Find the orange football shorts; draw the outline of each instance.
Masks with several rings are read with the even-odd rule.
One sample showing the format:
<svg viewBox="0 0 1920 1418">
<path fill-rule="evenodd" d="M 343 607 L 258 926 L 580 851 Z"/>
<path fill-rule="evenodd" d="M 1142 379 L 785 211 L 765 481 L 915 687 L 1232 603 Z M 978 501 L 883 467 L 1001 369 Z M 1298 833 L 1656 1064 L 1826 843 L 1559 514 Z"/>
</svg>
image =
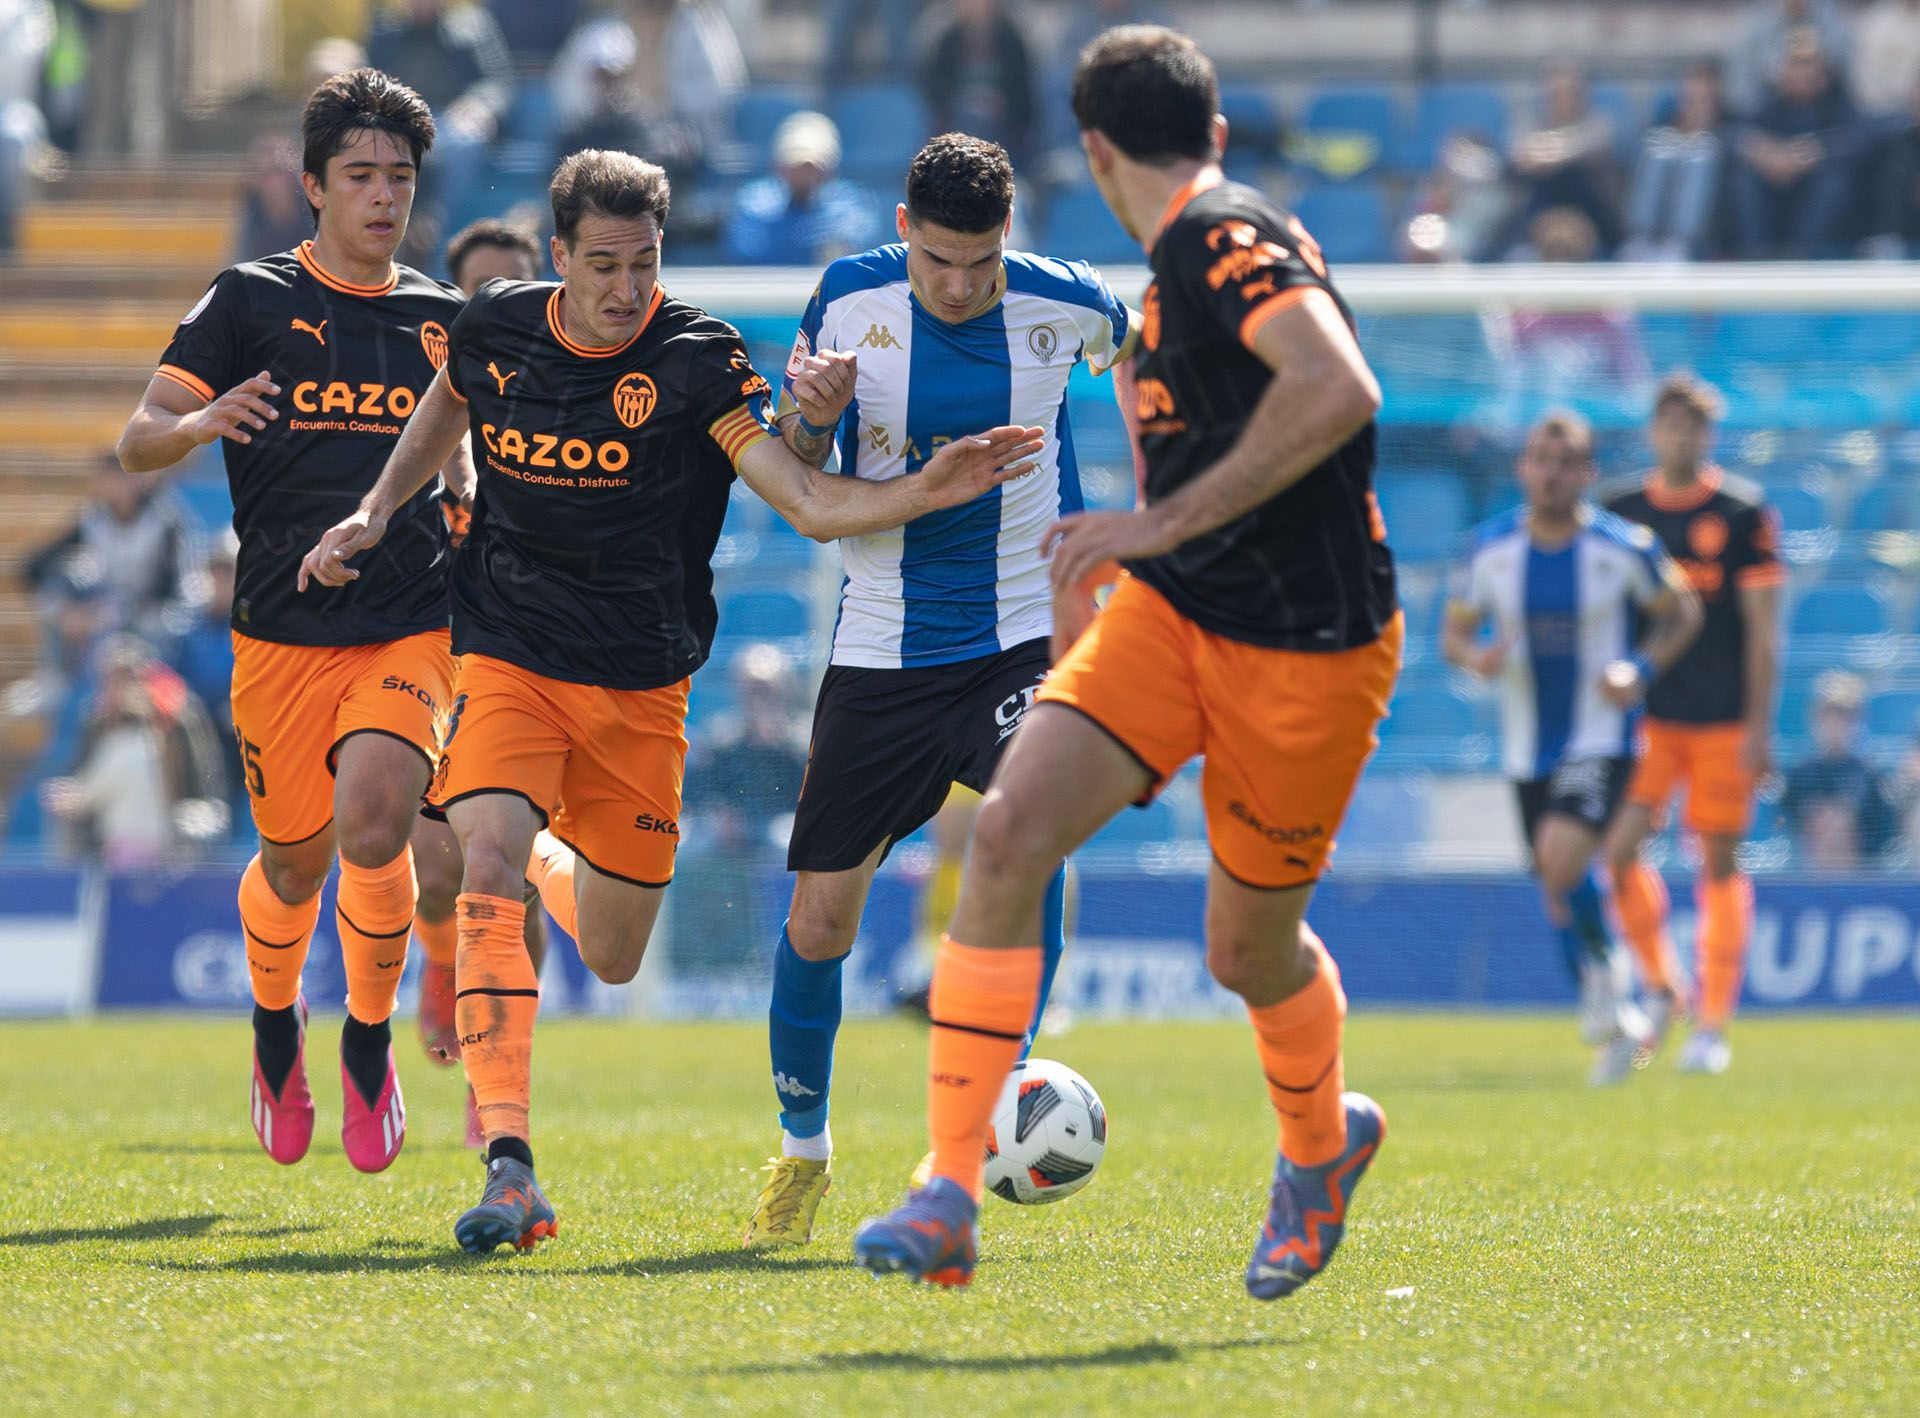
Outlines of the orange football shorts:
<svg viewBox="0 0 1920 1418">
<path fill-rule="evenodd" d="M 462 655 L 430 802 L 442 810 L 466 797 L 505 791 L 525 798 L 563 841 L 596 871 L 645 887 L 664 887 L 673 876 L 686 751 L 687 680 L 653 690 L 617 690 L 557 680 L 485 655 Z"/>
<path fill-rule="evenodd" d="M 1652 809 L 1657 816 L 1665 811 L 1680 784 L 1687 785 L 1682 823 L 1698 834 L 1744 836 L 1750 827 L 1757 784 L 1740 759 L 1747 732 L 1741 723 L 1698 725 L 1649 719 L 1642 723 L 1639 761 L 1628 791 L 1628 801 Z"/>
<path fill-rule="evenodd" d="M 1153 774 L 1150 798 L 1196 753 L 1204 757 L 1202 786 L 1211 851 L 1222 869 L 1242 884 L 1261 889 L 1286 889 L 1314 882 L 1324 868 L 1362 768 L 1378 742 L 1376 734 L 1397 677 L 1405 629 L 1400 615 L 1373 644 L 1331 654 L 1257 647 L 1210 633 L 1185 617 L 1148 584 L 1124 574 L 1109 602 L 1045 681 L 1037 700 L 1067 705 L 1093 720 Z"/>
<path fill-rule="evenodd" d="M 357 733 L 382 733 L 418 749 L 431 771 L 437 756 L 436 716 L 450 699 L 454 666 L 448 630 L 440 629 L 381 643 L 342 647 L 289 646 L 232 632 L 235 655 L 231 701 L 237 747 L 256 827 L 264 840 L 283 845 L 304 841 L 327 827 L 334 817 L 334 774 L 340 744 Z"/>
</svg>

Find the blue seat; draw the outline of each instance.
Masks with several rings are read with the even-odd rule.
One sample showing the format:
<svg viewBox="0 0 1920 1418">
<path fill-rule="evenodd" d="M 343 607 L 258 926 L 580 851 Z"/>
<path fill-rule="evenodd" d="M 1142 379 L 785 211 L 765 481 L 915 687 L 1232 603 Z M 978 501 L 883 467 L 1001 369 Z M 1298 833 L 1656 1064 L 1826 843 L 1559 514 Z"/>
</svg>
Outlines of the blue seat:
<svg viewBox="0 0 1920 1418">
<path fill-rule="evenodd" d="M 1456 135 L 1467 135 L 1504 153 L 1508 143 L 1510 120 L 1507 99 L 1498 87 L 1480 83 L 1442 82 L 1423 86 L 1417 98 L 1413 118 L 1402 143 L 1399 167 L 1416 173 L 1430 170 L 1445 142 Z"/>
<path fill-rule="evenodd" d="M 1793 609 L 1791 633 L 1797 636 L 1866 636 L 1886 633 L 1890 628 L 1889 610 L 1885 600 L 1866 587 L 1845 585 L 1822 585 L 1809 590 Z"/>
<path fill-rule="evenodd" d="M 190 514 L 204 531 L 217 532 L 231 524 L 234 511 L 226 481 L 207 478 L 182 479 L 177 485 L 178 491 Z"/>
<path fill-rule="evenodd" d="M 1089 848 L 1134 848 L 1171 842 L 1179 839 L 1180 834 L 1175 814 L 1171 806 L 1162 799 L 1157 798 L 1144 808 L 1128 807 L 1115 816 L 1088 843 Z"/>
<path fill-rule="evenodd" d="M 1831 519 L 1823 499 L 1811 490 L 1798 486 L 1790 486 L 1772 490 L 1768 496 L 1780 516 L 1783 529 L 1789 532 L 1809 532 L 1823 530 L 1830 525 Z"/>
<path fill-rule="evenodd" d="M 1083 259 L 1098 265 L 1142 261 L 1142 249 L 1119 225 L 1097 190 L 1090 185 L 1079 185 L 1058 191 L 1048 199 L 1045 217 L 1045 235 L 1041 245 L 1050 255 Z"/>
<path fill-rule="evenodd" d="M 768 590 L 747 590 L 733 593 L 725 598 L 720 609 L 720 629 L 733 641 L 795 639 L 806 636 L 811 628 L 811 612 L 805 600 L 789 592 Z"/>
<path fill-rule="evenodd" d="M 1384 263 L 1392 258 L 1387 201 L 1379 183 L 1370 179 L 1348 183 L 1321 184 L 1304 189 L 1294 204 L 1294 213 L 1318 242 L 1332 264 Z"/>
<path fill-rule="evenodd" d="M 1848 528 L 1856 532 L 1905 531 L 1914 529 L 1912 488 L 1906 483 L 1883 479 L 1864 488 L 1849 509 Z"/>
<path fill-rule="evenodd" d="M 1914 738 L 1920 729 L 1920 690 L 1885 691 L 1873 697 L 1867 708 L 1866 721 L 1868 732 L 1875 737 L 1898 739 Z"/>
<path fill-rule="evenodd" d="M 1220 90 L 1220 112 L 1228 121 L 1228 151 L 1241 150 L 1271 152 L 1277 147 L 1283 126 L 1278 105 L 1264 88 L 1247 84 L 1226 84 Z"/>
<path fill-rule="evenodd" d="M 768 157 L 773 134 L 786 118 L 811 106 L 807 96 L 801 89 L 757 83 L 742 93 L 736 103 L 732 119 L 732 138 L 750 149 L 757 165 Z"/>
<path fill-rule="evenodd" d="M 557 108 L 550 85 L 543 80 L 519 83 L 498 136 L 502 142 L 525 142 L 537 144 L 544 150 L 550 150 L 557 135 L 558 123 Z"/>
<path fill-rule="evenodd" d="M 831 115 L 839 128 L 842 145 L 842 175 L 894 191 L 904 180 L 906 166 L 930 133 L 932 121 L 925 102 L 916 90 L 902 83 L 850 87 L 836 97 Z"/>
<path fill-rule="evenodd" d="M 1591 109 L 1606 116 L 1611 122 L 1614 153 L 1624 158 L 1630 157 L 1636 150 L 1646 126 L 1645 106 L 1640 96 L 1625 86 L 1617 83 L 1600 82 L 1589 85 L 1588 96 Z"/>
<path fill-rule="evenodd" d="M 1373 170 L 1393 159 L 1400 125 L 1398 106 L 1390 89 L 1374 86 L 1330 86 L 1317 90 L 1306 103 L 1297 137 L 1291 147 L 1296 160 L 1331 179 L 1346 180 Z"/>
<path fill-rule="evenodd" d="M 1457 557 L 1470 517 L 1469 493 L 1461 477 L 1445 472 L 1406 473 L 1389 471 L 1378 475 L 1375 488 L 1387 530 L 1388 542 L 1398 558 L 1408 561 L 1445 560 Z"/>
<path fill-rule="evenodd" d="M 1473 703 L 1440 685 L 1415 683 L 1397 692 L 1392 701 L 1390 716 L 1380 729 L 1383 741 L 1390 737 L 1396 740 L 1419 739 L 1439 741 L 1456 741 L 1481 731 L 1481 714 Z"/>
</svg>

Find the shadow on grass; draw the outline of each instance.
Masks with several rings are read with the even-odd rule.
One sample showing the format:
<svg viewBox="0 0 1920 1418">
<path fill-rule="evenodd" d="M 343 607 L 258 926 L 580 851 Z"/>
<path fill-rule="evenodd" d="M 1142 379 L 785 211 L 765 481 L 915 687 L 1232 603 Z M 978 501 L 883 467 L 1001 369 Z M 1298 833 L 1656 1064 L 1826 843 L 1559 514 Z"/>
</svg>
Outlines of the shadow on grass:
<svg viewBox="0 0 1920 1418">
<path fill-rule="evenodd" d="M 854 1370 L 889 1370 L 907 1372 L 1018 1373 L 1060 1369 L 1122 1367 L 1178 1362 L 1203 1354 L 1289 1345 L 1299 1341 L 1285 1337 L 1253 1337 L 1186 1343 L 1144 1342 L 1088 1350 L 1018 1355 L 952 1356 L 906 1351 L 880 1351 L 820 1354 L 804 1360 L 744 1365 L 697 1371 L 706 1376 L 733 1376 L 799 1374 Z"/>
<path fill-rule="evenodd" d="M 1565 1080 L 1540 1074 L 1487 1070 L 1471 1070 L 1419 1076 L 1411 1075 L 1386 1081 L 1370 1080 L 1383 1097 L 1407 1094 L 1442 1094 L 1508 1093 L 1565 1091 Z"/>
<path fill-rule="evenodd" d="M 159 1156 L 214 1156 L 263 1155 L 258 1145 L 235 1141 L 210 1143 L 168 1142 L 122 1143 L 113 1145 L 111 1151 L 128 1154 Z"/>
<path fill-rule="evenodd" d="M 390 1239 L 373 1242 L 366 1250 L 338 1252 L 290 1251 L 198 1263 L 175 1261 L 157 1262 L 157 1268 L 193 1273 L 284 1274 L 323 1274 L 471 1270 L 492 1265 L 502 1274 L 520 1274 L 532 1278 L 559 1277 L 646 1278 L 728 1271 L 784 1271 L 845 1268 L 845 1262 L 820 1258 L 769 1258 L 759 1253 L 733 1249 L 647 1257 L 586 1265 L 530 1264 L 523 1268 L 508 1269 L 516 1257 L 509 1248 L 494 1252 L 491 1257 L 470 1255 L 451 1247 L 413 1239 Z"/>
<path fill-rule="evenodd" d="M 173 1217 L 158 1217 L 140 1221 L 88 1227 L 67 1227 L 0 1234 L 0 1246 L 53 1246 L 89 1241 L 138 1241 L 198 1238 L 226 1217 L 211 1212 Z"/>
</svg>

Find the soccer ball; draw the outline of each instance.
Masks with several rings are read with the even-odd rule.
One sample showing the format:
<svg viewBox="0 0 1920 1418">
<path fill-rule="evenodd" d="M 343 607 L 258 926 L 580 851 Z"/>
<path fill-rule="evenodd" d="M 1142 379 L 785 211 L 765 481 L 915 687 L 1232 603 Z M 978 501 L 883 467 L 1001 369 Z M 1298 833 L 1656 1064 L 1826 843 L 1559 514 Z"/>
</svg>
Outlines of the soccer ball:
<svg viewBox="0 0 1920 1418">
<path fill-rule="evenodd" d="M 1103 1157 L 1107 1134 L 1106 1110 L 1091 1085 L 1073 1069 L 1054 1061 L 1031 1058 L 1014 1066 L 997 1104 L 988 1135 L 985 1180 L 987 1188 L 1005 1200 L 1020 1204 L 1042 1204 L 1062 1200 L 1090 1182 Z"/>
</svg>

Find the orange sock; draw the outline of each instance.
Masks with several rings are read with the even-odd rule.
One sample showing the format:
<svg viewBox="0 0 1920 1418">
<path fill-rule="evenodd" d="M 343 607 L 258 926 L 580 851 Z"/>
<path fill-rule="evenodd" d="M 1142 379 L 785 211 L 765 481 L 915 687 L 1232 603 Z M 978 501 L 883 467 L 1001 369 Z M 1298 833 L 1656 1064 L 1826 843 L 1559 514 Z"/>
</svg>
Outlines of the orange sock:
<svg viewBox="0 0 1920 1418">
<path fill-rule="evenodd" d="M 1676 955 L 1667 924 L 1670 902 L 1663 879 L 1642 861 L 1636 860 L 1627 870 L 1615 876 L 1612 895 L 1620 923 L 1638 965 L 1644 985 L 1651 991 L 1674 991 L 1680 978 Z"/>
<path fill-rule="evenodd" d="M 254 1000 L 262 1007 L 275 1010 L 290 1008 L 299 997 L 302 971 L 320 911 L 320 894 L 298 905 L 288 905 L 277 896 L 268 883 L 260 856 L 256 853 L 243 872 L 238 898 Z"/>
<path fill-rule="evenodd" d="M 1338 1156 L 1347 1143 L 1343 1089 L 1342 1026 L 1347 1006 L 1338 969 L 1318 938 L 1303 924 L 1302 930 L 1319 961 L 1319 971 L 1305 988 L 1273 1004 L 1248 1008 L 1272 1103 L 1279 1117 L 1280 1150 L 1292 1163 L 1315 1167 Z"/>
<path fill-rule="evenodd" d="M 481 1125 L 489 1142 L 503 1136 L 529 1139 L 531 1045 L 539 998 L 538 981 L 522 938 L 526 908 L 520 901 L 464 892 L 457 899 L 458 942 L 455 1018 L 460 1037 L 462 1062 L 475 1095 Z"/>
<path fill-rule="evenodd" d="M 575 853 L 549 831 L 542 829 L 536 836 L 526 875 L 539 889 L 541 903 L 568 934 L 577 940 L 574 876 L 577 859 Z"/>
<path fill-rule="evenodd" d="M 390 862 L 374 869 L 357 867 L 342 856 L 336 902 L 336 918 L 348 991 L 347 1004 L 349 1015 L 364 1024 L 379 1024 L 392 1015 L 404 966 L 417 897 L 411 846 Z"/>
<path fill-rule="evenodd" d="M 1750 879 L 1742 872 L 1720 880 L 1701 879 L 1696 890 L 1699 912 L 1696 957 L 1700 986 L 1699 1022 L 1702 1027 L 1715 1030 L 1724 1028 L 1737 1008 L 1752 921 L 1753 897 Z"/>
<path fill-rule="evenodd" d="M 456 918 L 452 915 L 437 923 L 416 915 L 413 924 L 413 939 L 418 942 L 427 960 L 435 965 L 451 968 L 455 962 L 458 935 Z"/>
<path fill-rule="evenodd" d="M 931 1021 L 928 1098 L 929 1126 L 934 1154 L 933 1173 L 966 1187 L 977 1201 L 982 1195 L 986 1135 L 1005 1080 L 1017 1058 L 1038 999 L 1042 962 L 1040 946 L 991 949 L 966 946 L 943 934 L 937 956 L 929 1003 Z"/>
</svg>

